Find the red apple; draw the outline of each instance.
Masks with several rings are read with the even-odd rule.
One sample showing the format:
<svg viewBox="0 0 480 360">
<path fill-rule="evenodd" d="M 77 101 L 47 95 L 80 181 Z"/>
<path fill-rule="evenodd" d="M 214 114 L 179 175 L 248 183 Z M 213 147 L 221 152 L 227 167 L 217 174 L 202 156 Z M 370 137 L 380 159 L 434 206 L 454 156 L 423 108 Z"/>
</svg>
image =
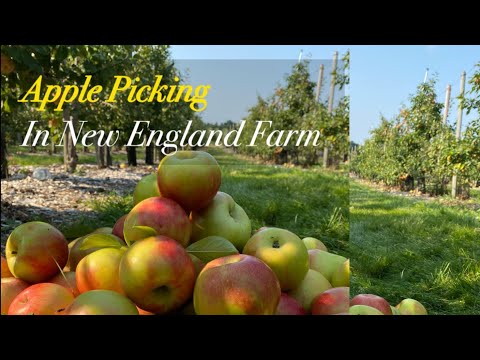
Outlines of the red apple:
<svg viewBox="0 0 480 360">
<path fill-rule="evenodd" d="M 124 227 L 124 237 L 128 244 L 149 237 L 157 235 L 162 235 L 175 240 L 185 247 L 187 246 L 190 240 L 191 230 L 191 223 L 185 211 L 174 201 L 166 198 L 156 197 L 152 197 L 142 201 L 133 208 L 125 220 Z"/>
<path fill-rule="evenodd" d="M 112 234 L 118 237 L 124 241 L 125 241 L 123 231 L 124 227 L 124 223 L 126 218 L 128 214 L 125 214 L 117 220 L 113 227 Z"/>
<path fill-rule="evenodd" d="M 280 299 L 279 303 L 277 307 L 275 315 L 306 315 L 306 312 L 301 304 L 296 300 L 290 296 L 285 293 L 282 293 Z"/>
<path fill-rule="evenodd" d="M 61 285 L 50 283 L 40 283 L 31 286 L 21 292 L 12 302 L 9 308 L 8 315 L 55 315 L 60 313 L 73 302 L 74 298 L 73 293 Z"/>
<path fill-rule="evenodd" d="M 331 315 L 341 313 L 348 313 L 350 305 L 349 291 L 349 287 L 335 287 L 327 290 L 319 294 L 312 302 L 311 309 L 312 315 Z"/>
<path fill-rule="evenodd" d="M 207 152 L 199 151 L 177 151 L 176 153 L 166 156 L 160 163 L 157 172 L 158 187 L 162 196 L 172 199 L 182 206 L 188 212 L 201 209 L 210 203 L 219 189 L 221 184 L 221 169 L 214 157 Z"/>
<path fill-rule="evenodd" d="M 7 278 L 1 278 L 1 314 L 4 315 L 8 314 L 8 310 L 10 305 L 17 295 L 30 286 L 30 285 L 22 280 L 12 277 Z"/>
<path fill-rule="evenodd" d="M 67 271 L 67 272 L 60 273 L 55 276 L 47 282 L 54 283 L 60 285 L 64 287 L 68 290 L 71 291 L 75 298 L 76 297 L 80 294 L 80 293 L 77 287 L 76 282 L 76 273 L 71 271 Z"/>
<path fill-rule="evenodd" d="M 2 256 L 1 257 L 1 278 L 13 277 L 13 275 L 10 271 L 8 267 L 8 264 L 6 259 Z"/>
<path fill-rule="evenodd" d="M 155 236 L 135 242 L 126 252 L 120 262 L 119 273 L 121 286 L 126 295 L 138 306 L 144 310 L 158 314 L 163 314 L 178 309 L 191 298 L 195 281 L 195 268 L 190 256 L 179 243 L 165 236 Z"/>
<path fill-rule="evenodd" d="M 350 304 L 351 306 L 358 305 L 364 305 L 372 307 L 378 310 L 386 315 L 392 315 L 392 311 L 388 302 L 383 298 L 379 296 L 372 294 L 359 294 L 352 298 Z"/>
<path fill-rule="evenodd" d="M 286 291 L 296 289 L 305 277 L 309 269 L 309 258 L 306 246 L 298 236 L 288 230 L 277 228 L 269 228 L 253 235 L 248 241 L 243 249 L 244 254 L 255 256 L 267 264 L 275 273 L 280 283 L 282 291 Z"/>
<path fill-rule="evenodd" d="M 120 284 L 119 273 L 119 267 L 120 261 L 125 251 L 124 249 L 112 248 L 105 248 L 96 251 L 84 257 L 78 264 L 76 270 L 76 281 L 78 289 L 82 293 L 92 290 L 102 289 L 115 291 L 123 295 L 125 294 Z"/>
<path fill-rule="evenodd" d="M 139 315 L 139 312 L 136 306 L 131 300 L 120 294 L 114 291 L 106 290 L 92 290 L 81 294 L 68 306 L 62 314 L 65 315 Z"/>
<path fill-rule="evenodd" d="M 218 258 L 207 263 L 199 275 L 195 284 L 194 295 L 194 305 L 195 313 L 199 315 L 223 314 L 228 315 L 270 315 L 275 314 L 280 298 L 281 293 L 280 284 L 275 274 L 264 262 L 253 256 L 241 254 Z"/>
<path fill-rule="evenodd" d="M 9 269 L 14 276 L 30 283 L 38 283 L 46 281 L 58 273 L 65 267 L 68 259 L 68 244 L 63 234 L 52 225 L 42 222 L 35 221 L 22 224 L 15 228 L 8 238 L 6 246 L 6 256 Z"/>
</svg>

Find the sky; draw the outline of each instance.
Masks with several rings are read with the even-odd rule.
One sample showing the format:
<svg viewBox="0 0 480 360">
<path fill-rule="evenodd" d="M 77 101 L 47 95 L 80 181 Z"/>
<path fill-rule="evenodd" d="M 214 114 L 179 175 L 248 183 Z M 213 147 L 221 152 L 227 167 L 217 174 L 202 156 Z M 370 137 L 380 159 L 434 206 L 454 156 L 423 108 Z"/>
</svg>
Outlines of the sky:
<svg viewBox="0 0 480 360">
<path fill-rule="evenodd" d="M 201 74 L 207 70 L 195 71 L 202 62 L 193 62 L 189 60 L 209 59 L 214 60 L 263 60 L 256 63 L 257 72 L 262 75 L 256 78 L 256 88 L 240 87 L 237 94 L 233 94 L 222 101 L 212 95 L 211 107 L 205 110 L 204 119 L 208 122 L 223 121 L 229 119 L 237 121 L 256 100 L 256 94 L 269 95 L 277 83 L 289 69 L 289 66 L 297 61 L 302 51 L 302 58 L 309 58 L 316 64 L 312 68 L 312 80 L 318 76 L 318 65 L 322 62 L 327 66 L 331 65 L 332 56 L 336 50 L 342 56 L 349 48 L 351 52 L 350 71 L 350 85 L 346 90 L 351 99 L 350 124 L 351 140 L 361 144 L 369 135 L 369 131 L 379 123 L 381 115 L 389 119 L 397 115 L 403 103 L 408 104 L 408 97 L 415 92 L 416 88 L 425 78 L 426 68 L 428 78 L 437 75 L 437 88 L 438 101 L 444 102 L 447 83 L 452 85 L 451 107 L 449 113 L 448 121 L 453 124 L 456 120 L 457 108 L 456 96 L 459 92 L 461 71 L 467 71 L 467 81 L 472 74 L 475 63 L 480 61 L 480 45 L 455 45 L 451 46 L 435 45 L 398 45 L 392 46 L 378 45 L 374 46 L 324 45 L 173 45 L 171 49 L 172 57 L 192 68 L 191 80 L 200 81 L 201 76 L 197 79 L 195 74 Z M 234 62 L 224 61 L 217 69 L 210 65 L 216 62 L 204 62 L 211 73 L 223 71 L 225 75 L 232 72 Z M 326 76 L 322 92 L 322 100 L 326 96 L 329 76 Z M 467 116 L 464 112 L 462 129 L 464 129 L 474 114 Z M 237 72 L 236 84 L 242 83 L 241 72 Z M 229 78 L 221 84 L 227 89 L 235 85 L 231 83 L 225 86 Z M 274 66 L 265 66 L 265 64 L 277 64 Z M 288 62 L 275 60 L 292 60 Z M 224 91 L 219 89 L 217 95 Z M 470 90 L 467 83 L 466 91 Z M 219 120 L 225 114 L 226 118 Z M 244 96 L 237 96 L 243 92 Z"/>
</svg>

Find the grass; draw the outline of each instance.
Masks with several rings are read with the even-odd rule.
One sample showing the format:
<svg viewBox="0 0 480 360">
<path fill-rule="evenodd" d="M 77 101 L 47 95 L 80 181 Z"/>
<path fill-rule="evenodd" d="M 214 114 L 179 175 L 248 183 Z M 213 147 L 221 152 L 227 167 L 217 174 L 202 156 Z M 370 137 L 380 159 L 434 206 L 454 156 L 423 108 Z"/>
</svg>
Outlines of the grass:
<svg viewBox="0 0 480 360">
<path fill-rule="evenodd" d="M 348 241 L 349 232 L 348 213 L 348 178 L 339 173 L 286 168 L 263 165 L 257 165 L 227 153 L 220 149 L 207 150 L 216 158 L 222 168 L 222 184 L 220 190 L 230 194 L 240 206 L 244 209 L 251 219 L 253 229 L 257 229 L 263 226 L 273 226 L 287 229 L 302 237 L 312 236 L 322 240 L 331 251 L 341 254 L 345 253 Z M 94 210 L 99 211 L 99 217 L 96 226 L 112 226 L 116 219 L 131 209 L 132 196 L 120 197 L 116 195 L 112 195 L 101 201 L 94 201 L 90 204 Z"/>
<path fill-rule="evenodd" d="M 376 191 L 352 181 L 350 185 L 350 244 L 349 248 L 352 270 L 351 295 L 361 293 L 374 293 L 387 299 L 394 306 L 404 298 L 414 298 L 424 304 L 430 314 L 480 314 L 480 210 L 476 211 L 458 206 L 446 206 L 439 203 L 401 197 Z"/>
</svg>

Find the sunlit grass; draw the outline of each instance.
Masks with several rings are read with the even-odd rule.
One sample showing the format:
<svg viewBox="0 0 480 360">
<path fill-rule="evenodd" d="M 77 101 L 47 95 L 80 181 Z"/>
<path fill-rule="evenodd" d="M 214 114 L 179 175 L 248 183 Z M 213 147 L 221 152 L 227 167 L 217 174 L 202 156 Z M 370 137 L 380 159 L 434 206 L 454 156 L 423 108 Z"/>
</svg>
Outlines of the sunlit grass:
<svg viewBox="0 0 480 360">
<path fill-rule="evenodd" d="M 480 314 L 480 212 L 457 206 L 446 206 L 438 203 L 396 196 L 369 189 L 352 181 L 350 185 L 350 253 L 352 272 L 352 294 L 365 293 L 373 293 L 386 298 L 394 306 L 404 298 L 415 298 L 424 304 L 431 314 Z"/>
</svg>

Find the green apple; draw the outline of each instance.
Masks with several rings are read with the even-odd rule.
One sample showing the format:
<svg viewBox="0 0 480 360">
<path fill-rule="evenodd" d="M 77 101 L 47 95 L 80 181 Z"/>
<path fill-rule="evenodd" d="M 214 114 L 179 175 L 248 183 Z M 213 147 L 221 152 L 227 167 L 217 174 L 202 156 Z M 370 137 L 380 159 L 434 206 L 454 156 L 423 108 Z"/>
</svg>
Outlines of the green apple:
<svg viewBox="0 0 480 360">
<path fill-rule="evenodd" d="M 332 277 L 335 271 L 347 260 L 345 257 L 324 251 L 322 250 L 315 249 L 311 250 L 308 250 L 309 258 L 309 268 L 319 272 L 330 282 L 332 281 Z"/>
<path fill-rule="evenodd" d="M 315 238 L 311 237 L 306 237 L 302 239 L 302 240 L 307 248 L 308 250 L 317 249 L 322 250 L 328 252 L 328 250 L 326 246 L 319 240 Z"/>
<path fill-rule="evenodd" d="M 427 311 L 423 305 L 418 301 L 414 299 L 409 298 L 402 300 L 396 307 L 401 315 L 428 315 Z"/>
<path fill-rule="evenodd" d="M 318 295 L 332 287 L 328 280 L 320 273 L 314 270 L 309 269 L 303 280 L 297 288 L 287 293 L 301 303 L 305 310 L 309 313 L 311 312 L 311 306 L 313 301 Z"/>
<path fill-rule="evenodd" d="M 241 206 L 238 205 L 230 195 L 223 192 L 218 192 L 210 203 L 205 208 L 191 213 L 192 231 L 191 241 L 194 242 L 209 236 L 219 236 L 224 238 L 231 242 L 241 252 L 252 234 L 251 222 L 248 216 Z"/>
<path fill-rule="evenodd" d="M 139 315 L 139 312 L 135 304 L 129 299 L 115 291 L 107 290 L 92 290 L 79 295 L 61 314 L 66 315 Z"/>
<path fill-rule="evenodd" d="M 401 315 L 400 311 L 395 307 L 394 306 L 390 306 L 392 311 L 392 315 Z"/>
<path fill-rule="evenodd" d="M 341 265 L 333 272 L 332 277 L 331 283 L 333 287 L 349 287 L 350 279 L 350 263 L 348 258 L 342 265 Z"/>
<path fill-rule="evenodd" d="M 9 269 L 14 276 L 23 280 L 29 283 L 38 283 L 46 281 L 58 273 L 64 268 L 68 260 L 68 243 L 62 233 L 57 229 L 51 225 L 43 222 L 36 221 L 24 223 L 20 225 L 13 230 L 8 239 L 6 245 L 6 257 Z"/>
<path fill-rule="evenodd" d="M 309 270 L 309 262 L 307 249 L 301 239 L 296 235 L 288 230 L 277 228 L 268 228 L 253 235 L 246 244 L 243 250 L 244 254 L 255 256 L 264 262 L 274 271 L 280 283 L 282 291 L 286 291 L 296 289 L 300 284 Z"/>
<path fill-rule="evenodd" d="M 69 256 L 69 265 L 70 271 L 75 271 L 78 264 L 84 257 L 98 250 L 111 246 L 120 247 L 125 245 L 123 241 L 115 235 L 111 234 L 92 233 L 76 240 L 73 244 L 70 249 Z"/>
<path fill-rule="evenodd" d="M 8 315 L 57 315 L 73 302 L 74 297 L 71 291 L 60 285 L 52 283 L 38 283 L 27 288 L 17 295 L 10 305 L 8 312 Z"/>
<path fill-rule="evenodd" d="M 92 290 L 102 289 L 115 291 L 123 295 L 125 294 L 120 284 L 119 273 L 119 265 L 122 257 L 125 252 L 125 249 L 113 248 L 104 248 L 86 255 L 78 264 L 76 270 L 76 282 L 79 292 L 82 293 Z"/>
<path fill-rule="evenodd" d="M 384 315 L 382 312 L 377 309 L 370 306 L 364 305 L 354 305 L 349 308 L 349 314 L 352 315 Z"/>
<path fill-rule="evenodd" d="M 162 159 L 158 167 L 157 174 L 158 187 L 162 196 L 174 200 L 188 212 L 201 209 L 208 205 L 213 199 L 220 187 L 221 183 L 221 169 L 214 157 L 208 153 L 203 151 L 177 151 L 176 153 L 169 155 Z"/>
<path fill-rule="evenodd" d="M 387 300 L 377 295 L 373 294 L 358 294 L 352 298 L 350 302 L 350 306 L 357 305 L 365 305 L 376 309 L 381 312 L 385 315 L 393 315 L 391 310 L 390 305 Z"/>
<path fill-rule="evenodd" d="M 157 174 L 156 172 L 145 176 L 140 179 L 135 188 L 133 194 L 133 206 L 137 205 L 141 201 L 151 197 L 157 197 L 161 196 L 158 186 L 157 178 Z"/>
<path fill-rule="evenodd" d="M 192 297 L 195 280 L 195 268 L 191 258 L 184 248 L 176 241 L 164 236 L 155 236 L 135 242 L 126 252 L 120 262 L 119 273 L 121 286 L 126 295 L 135 302 L 135 304 L 144 310 L 158 314 L 164 314 L 178 309 Z"/>
</svg>

